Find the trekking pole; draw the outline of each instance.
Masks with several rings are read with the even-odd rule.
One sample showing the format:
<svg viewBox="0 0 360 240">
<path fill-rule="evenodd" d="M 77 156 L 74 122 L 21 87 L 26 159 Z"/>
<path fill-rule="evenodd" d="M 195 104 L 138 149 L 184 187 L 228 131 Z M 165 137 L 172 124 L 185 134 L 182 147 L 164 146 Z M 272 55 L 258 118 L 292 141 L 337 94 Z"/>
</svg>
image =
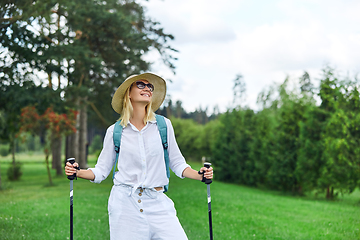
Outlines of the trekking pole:
<svg viewBox="0 0 360 240">
<path fill-rule="evenodd" d="M 70 180 L 70 240 L 73 240 L 73 180 L 76 179 L 76 173 L 75 173 L 72 175 L 66 177 Z M 75 158 L 70 158 L 66 161 L 72 164 L 76 163 L 75 162 Z M 81 170 L 79 169 L 81 168 L 77 167 L 78 170 Z"/>
<path fill-rule="evenodd" d="M 206 182 L 204 183 L 207 184 L 207 189 L 208 207 L 209 222 L 210 240 L 213 240 L 212 220 L 211 211 L 211 200 L 210 189 L 210 185 L 212 182 L 212 180 L 210 179 L 205 178 L 203 174 L 203 177 L 202 182 Z M 205 162 L 203 167 L 210 168 L 211 164 L 212 163 L 209 163 Z M 204 174 L 204 173 L 205 172 L 201 173 Z"/>
</svg>

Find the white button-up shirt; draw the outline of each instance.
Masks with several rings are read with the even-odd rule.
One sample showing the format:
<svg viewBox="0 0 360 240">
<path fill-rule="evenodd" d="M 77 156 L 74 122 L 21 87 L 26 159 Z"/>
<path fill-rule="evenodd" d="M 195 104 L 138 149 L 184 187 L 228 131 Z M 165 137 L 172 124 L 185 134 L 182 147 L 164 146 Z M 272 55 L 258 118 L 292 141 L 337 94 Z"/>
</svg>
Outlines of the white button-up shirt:
<svg viewBox="0 0 360 240">
<path fill-rule="evenodd" d="M 166 169 L 164 157 L 164 152 L 156 121 L 149 121 L 144 128 L 139 131 L 135 126 L 130 123 L 124 128 L 122 133 L 118 163 L 117 167 L 118 171 L 115 173 L 114 182 L 115 185 L 123 184 L 135 188 L 141 187 L 146 188 L 161 187 L 166 185 L 170 182 L 166 174 Z M 116 155 L 113 137 L 114 124 L 107 129 L 103 144 L 103 148 L 100 154 L 95 168 L 88 168 L 94 172 L 95 178 L 93 182 L 99 183 L 108 177 L 115 162 Z M 169 165 L 171 169 L 178 177 L 183 178 L 182 173 L 189 166 L 186 162 L 180 151 L 176 142 L 173 128 L 169 119 L 165 118 L 167 126 L 167 135 L 169 159 Z"/>
</svg>

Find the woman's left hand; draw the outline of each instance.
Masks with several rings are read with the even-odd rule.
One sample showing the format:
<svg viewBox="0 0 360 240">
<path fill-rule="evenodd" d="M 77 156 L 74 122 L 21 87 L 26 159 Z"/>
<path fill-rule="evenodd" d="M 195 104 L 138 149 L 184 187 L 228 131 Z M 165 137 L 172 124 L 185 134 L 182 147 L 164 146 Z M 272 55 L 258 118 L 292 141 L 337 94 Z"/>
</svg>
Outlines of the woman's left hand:
<svg viewBox="0 0 360 240">
<path fill-rule="evenodd" d="M 200 170 L 200 172 L 204 172 L 204 177 L 208 179 L 212 179 L 213 177 L 213 169 L 211 166 L 210 168 L 202 167 Z"/>
</svg>

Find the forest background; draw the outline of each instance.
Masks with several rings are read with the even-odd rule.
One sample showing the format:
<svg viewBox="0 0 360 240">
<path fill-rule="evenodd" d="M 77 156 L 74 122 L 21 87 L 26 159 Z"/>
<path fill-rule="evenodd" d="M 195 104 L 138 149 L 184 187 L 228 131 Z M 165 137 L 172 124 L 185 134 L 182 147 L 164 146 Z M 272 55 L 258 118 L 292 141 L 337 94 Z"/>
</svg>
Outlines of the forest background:
<svg viewBox="0 0 360 240">
<path fill-rule="evenodd" d="M 119 116 L 110 107 L 111 96 L 124 79 L 129 75 L 149 70 L 152 64 L 141 57 L 150 50 L 156 49 L 169 69 L 175 72 L 176 59 L 171 55 L 178 50 L 171 48 L 170 43 L 174 36 L 165 32 L 158 23 L 146 16 L 143 7 L 135 1 L 65 1 L 7 1 L 0 4 L 1 11 L 0 108 L 0 132 L 1 142 L 0 151 L 2 155 L 12 154 L 12 165 L 8 170 L 8 179 L 15 180 L 21 178 L 21 164 L 16 161 L 16 152 L 44 150 L 48 167 L 56 169 L 56 175 L 63 175 L 63 162 L 74 155 L 82 167 L 87 167 L 87 156 L 97 152 L 101 149 L 104 132 Z M 222 181 L 284 191 L 302 195 L 314 191 L 330 200 L 341 194 L 353 192 L 360 185 L 359 110 L 359 83 L 357 77 L 340 76 L 335 69 L 325 65 L 322 76 L 315 85 L 307 71 L 296 80 L 287 77 L 282 84 L 273 84 L 258 95 L 258 103 L 262 108 L 255 111 L 241 104 L 246 92 L 245 80 L 241 74 L 234 76 L 233 93 L 234 105 L 225 112 L 219 113 L 215 108 L 211 116 L 206 108 L 189 113 L 184 110 L 180 101 L 173 103 L 169 95 L 164 104 L 157 112 L 171 119 L 180 149 L 187 159 L 198 161 L 205 158 L 215 166 L 216 179 Z M 49 183 L 52 184 L 51 174 L 48 170 Z"/>
</svg>

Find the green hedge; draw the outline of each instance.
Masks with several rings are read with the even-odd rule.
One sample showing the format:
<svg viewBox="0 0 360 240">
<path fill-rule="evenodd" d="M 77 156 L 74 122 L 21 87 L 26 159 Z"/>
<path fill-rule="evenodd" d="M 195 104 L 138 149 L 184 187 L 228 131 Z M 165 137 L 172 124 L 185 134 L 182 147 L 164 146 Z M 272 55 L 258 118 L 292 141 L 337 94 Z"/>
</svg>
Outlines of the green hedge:
<svg viewBox="0 0 360 240">
<path fill-rule="evenodd" d="M 326 198 L 334 198 L 337 194 L 350 193 L 360 184 L 360 95 L 355 81 L 340 81 L 331 70 L 327 69 L 324 74 L 318 95 L 321 99 L 321 104 L 316 104 L 314 92 L 310 91 L 289 90 L 289 79 L 268 93 L 264 93 L 263 106 L 261 111 L 256 112 L 248 108 L 240 108 L 232 109 L 220 115 L 217 120 L 208 122 L 205 126 L 198 124 L 191 120 L 178 119 L 174 118 L 172 120 L 179 146 L 185 157 L 200 160 L 202 156 L 210 157 L 211 161 L 214 165 L 217 179 L 222 181 L 261 187 L 299 194 L 303 194 L 314 190 L 319 193 L 326 193 Z"/>
</svg>

